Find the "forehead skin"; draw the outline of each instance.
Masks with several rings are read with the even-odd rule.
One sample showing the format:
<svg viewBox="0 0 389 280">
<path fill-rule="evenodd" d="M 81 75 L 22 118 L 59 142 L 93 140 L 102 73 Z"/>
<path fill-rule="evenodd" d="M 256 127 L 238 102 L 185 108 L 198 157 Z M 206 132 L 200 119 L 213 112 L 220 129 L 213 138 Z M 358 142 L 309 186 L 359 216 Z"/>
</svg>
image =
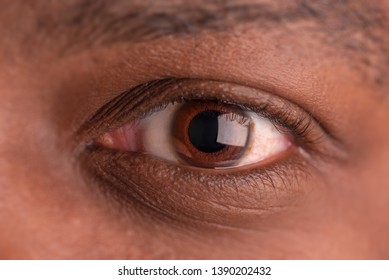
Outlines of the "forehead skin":
<svg viewBox="0 0 389 280">
<path fill-rule="evenodd" d="M 389 164 L 388 97 L 388 1 L 129 1 L 120 0 L 112 1 L 4 1 L 0 2 L 0 98 L 0 225 L 0 258 L 314 258 L 389 258 L 389 224 L 387 220 L 389 193 L 387 170 Z M 114 206 L 82 174 L 82 168 L 75 153 L 78 143 L 74 135 L 86 120 L 103 105 L 131 86 L 165 77 L 183 77 L 224 81 L 267 90 L 308 109 L 341 142 L 348 159 L 340 164 L 319 163 L 320 175 L 301 184 L 301 188 L 311 190 L 296 207 L 287 207 L 270 221 L 253 220 L 251 229 L 210 228 L 202 224 L 196 233 L 181 225 L 175 227 L 159 222 L 160 217 L 142 216 L 131 208 L 125 210 Z"/>
</svg>

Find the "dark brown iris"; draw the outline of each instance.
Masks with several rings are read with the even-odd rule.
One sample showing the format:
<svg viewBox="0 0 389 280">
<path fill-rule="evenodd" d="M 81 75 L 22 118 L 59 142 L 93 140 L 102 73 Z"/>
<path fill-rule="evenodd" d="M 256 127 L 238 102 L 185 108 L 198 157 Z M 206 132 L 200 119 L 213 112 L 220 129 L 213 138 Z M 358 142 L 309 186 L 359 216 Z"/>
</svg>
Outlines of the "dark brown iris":
<svg viewBox="0 0 389 280">
<path fill-rule="evenodd" d="M 172 134 L 174 147 L 177 153 L 184 162 L 191 165 L 204 168 L 212 168 L 232 166 L 240 157 L 245 150 L 248 138 L 249 129 L 249 120 L 245 112 L 236 106 L 218 103 L 216 102 L 192 101 L 184 104 L 179 108 L 174 117 Z M 242 127 L 245 134 L 238 137 L 232 135 L 238 131 L 242 131 Z M 240 143 L 233 143 L 236 138 L 241 138 Z M 241 126 L 240 130 L 232 129 L 228 129 Z"/>
</svg>

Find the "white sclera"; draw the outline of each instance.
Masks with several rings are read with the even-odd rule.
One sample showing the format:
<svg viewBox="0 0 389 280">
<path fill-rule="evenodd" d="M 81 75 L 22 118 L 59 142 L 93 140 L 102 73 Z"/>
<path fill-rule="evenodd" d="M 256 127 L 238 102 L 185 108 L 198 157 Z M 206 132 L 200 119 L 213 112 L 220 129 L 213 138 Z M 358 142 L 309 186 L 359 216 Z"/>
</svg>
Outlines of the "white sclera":
<svg viewBox="0 0 389 280">
<path fill-rule="evenodd" d="M 144 132 L 143 137 L 144 135 L 143 143 L 145 147 L 147 153 L 151 154 L 160 158 L 174 162 L 178 161 L 177 157 L 172 144 L 171 132 L 172 132 L 171 126 L 173 121 L 174 114 L 180 106 L 180 104 L 169 104 L 166 108 L 151 115 L 140 121 L 140 126 Z"/>
<path fill-rule="evenodd" d="M 253 124 L 250 133 L 250 139 L 247 148 L 238 165 L 241 166 L 257 163 L 264 160 L 276 155 L 287 150 L 291 145 L 291 143 L 286 135 L 278 130 L 271 121 L 254 113 L 249 113 L 249 115 Z"/>
<path fill-rule="evenodd" d="M 240 159 L 235 162 L 233 166 L 225 167 L 226 168 L 238 167 L 253 164 L 260 162 L 287 150 L 291 144 L 286 134 L 281 132 L 275 127 L 271 121 L 254 113 L 247 112 L 247 115 L 250 120 L 243 124 L 236 120 L 229 118 L 228 114 L 221 115 L 218 119 L 219 130 L 218 132 L 217 141 L 224 144 L 242 147 L 248 145 Z M 181 104 L 177 103 L 168 105 L 166 108 L 151 115 L 141 120 L 139 124 L 143 132 L 143 142 L 146 152 L 162 159 L 177 163 L 180 162 L 173 145 L 171 135 L 172 131 L 171 127 L 174 115 L 181 106 Z"/>
</svg>

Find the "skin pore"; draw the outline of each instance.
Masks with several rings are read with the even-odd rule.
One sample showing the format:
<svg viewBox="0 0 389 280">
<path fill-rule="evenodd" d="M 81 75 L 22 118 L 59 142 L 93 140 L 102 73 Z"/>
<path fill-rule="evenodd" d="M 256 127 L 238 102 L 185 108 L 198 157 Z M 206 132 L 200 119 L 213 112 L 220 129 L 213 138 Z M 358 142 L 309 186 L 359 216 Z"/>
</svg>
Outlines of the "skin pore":
<svg viewBox="0 0 389 280">
<path fill-rule="evenodd" d="M 85 0 L 59 1 L 20 1 L 2 0 L 0 12 L 0 132 L 0 259 L 206 259 L 210 258 L 225 259 L 389 259 L 389 177 L 389 133 L 388 22 L 389 6 L 386 1 L 283 1 L 258 0 L 204 1 L 89 1 Z M 105 147 L 91 148 L 96 138 L 121 127 L 157 106 L 183 95 L 197 94 L 196 98 L 224 100 L 257 107 L 259 102 L 270 102 L 293 115 L 302 115 L 312 123 L 306 142 L 296 136 L 296 150 L 249 168 L 229 171 L 194 170 L 147 155 L 128 153 Z M 153 82 L 168 79 L 175 81 L 164 90 L 151 88 Z M 135 91 L 146 84 L 144 91 Z"/>
</svg>

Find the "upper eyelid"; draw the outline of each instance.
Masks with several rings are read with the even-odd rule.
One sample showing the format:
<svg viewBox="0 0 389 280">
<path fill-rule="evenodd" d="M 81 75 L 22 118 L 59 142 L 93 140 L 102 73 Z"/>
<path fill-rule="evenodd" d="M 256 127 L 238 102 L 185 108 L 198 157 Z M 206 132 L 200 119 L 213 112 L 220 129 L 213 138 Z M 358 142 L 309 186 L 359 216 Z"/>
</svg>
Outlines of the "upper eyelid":
<svg viewBox="0 0 389 280">
<path fill-rule="evenodd" d="M 285 112 L 291 111 L 304 112 L 307 118 L 311 119 L 330 140 L 339 151 L 343 150 L 342 144 L 323 124 L 319 119 L 300 105 L 282 96 L 278 93 L 269 92 L 261 89 L 244 86 L 226 81 L 184 78 L 166 78 L 152 81 L 135 86 L 122 93 L 104 105 L 85 122 L 78 131 L 76 136 L 81 146 L 80 149 L 84 146 L 86 141 L 90 141 L 104 133 L 108 132 L 119 127 L 127 122 L 136 120 L 169 102 L 182 101 L 186 98 L 191 99 L 211 99 L 245 107 L 249 109 L 255 110 L 259 104 L 267 104 L 274 107 L 285 108 Z M 340 155 L 338 151 L 333 154 Z"/>
<path fill-rule="evenodd" d="M 160 94 L 166 89 L 173 86 L 180 92 L 180 97 L 191 95 L 187 91 L 186 93 L 180 83 L 188 81 L 198 83 L 222 83 L 231 86 L 235 86 L 261 92 L 267 95 L 267 97 L 261 96 L 261 99 L 268 103 L 269 101 L 275 99 L 270 97 L 270 95 L 285 100 L 304 111 L 309 112 L 304 108 L 285 98 L 275 93 L 269 93 L 265 90 L 260 89 L 250 88 L 229 82 L 220 80 L 183 78 L 167 78 L 162 79 L 154 80 L 137 85 L 123 92 L 111 100 L 101 107 L 87 119 L 77 132 L 77 134 L 81 134 L 93 125 L 95 127 L 100 125 L 102 119 L 109 115 L 116 115 L 116 120 L 121 117 L 124 110 L 129 111 L 139 109 L 137 108 L 141 103 L 142 99 L 148 98 L 159 99 L 163 99 L 155 93 Z M 232 99 L 229 91 L 218 88 L 218 94 L 224 93 L 221 99 L 226 102 L 233 100 L 231 104 L 242 106 L 242 102 L 236 102 L 237 94 Z M 146 108 L 150 110 L 155 109 L 159 106 L 163 105 L 164 102 L 157 102 L 154 100 L 152 105 Z M 247 105 L 250 103 L 257 103 L 254 101 L 246 101 Z M 247 109 L 251 109 L 255 106 L 247 106 Z M 228 92 L 229 100 L 222 98 L 227 97 Z M 309 113 L 316 121 L 317 119 L 313 115 Z M 208 88 L 203 91 L 210 91 Z M 200 91 L 199 87 L 195 90 Z M 107 121 L 105 118 L 104 120 L 105 124 Z M 174 88 L 170 88 L 170 90 L 174 90 Z M 130 120 L 132 116 L 128 116 Z M 135 116 L 139 118 L 143 116 Z"/>
</svg>

